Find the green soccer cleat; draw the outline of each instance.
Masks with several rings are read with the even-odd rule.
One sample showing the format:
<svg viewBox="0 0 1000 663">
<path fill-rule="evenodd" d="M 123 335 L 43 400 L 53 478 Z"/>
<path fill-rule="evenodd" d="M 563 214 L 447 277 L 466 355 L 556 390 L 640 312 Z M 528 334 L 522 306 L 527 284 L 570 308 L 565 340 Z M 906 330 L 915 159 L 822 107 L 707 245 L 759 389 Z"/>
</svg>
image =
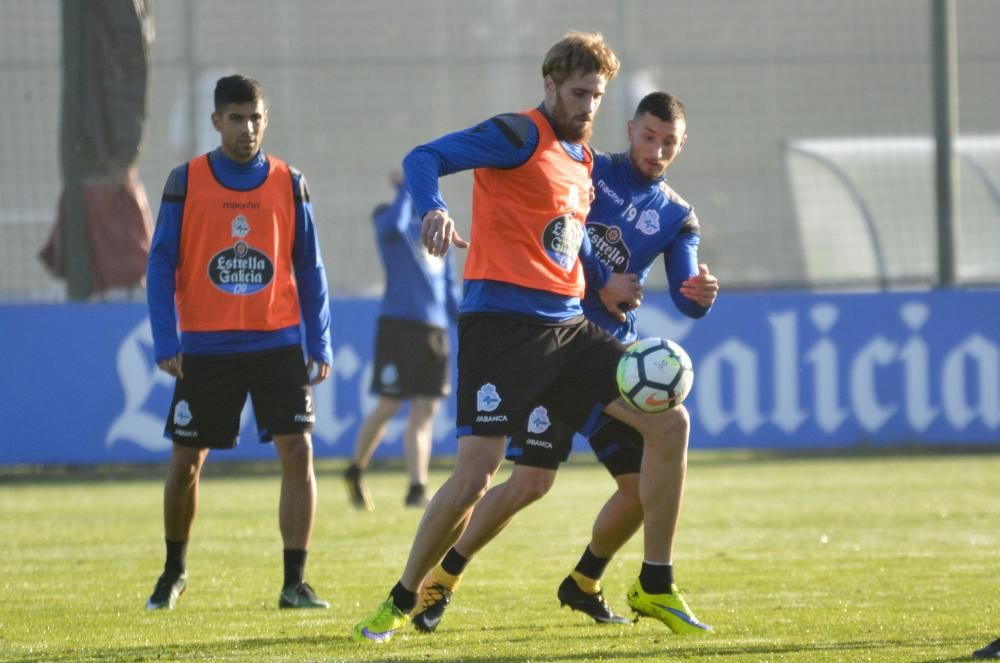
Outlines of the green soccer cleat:
<svg viewBox="0 0 1000 663">
<path fill-rule="evenodd" d="M 567 576 L 560 585 L 557 592 L 557 597 L 562 607 L 567 605 L 573 610 L 582 612 L 593 618 L 598 623 L 631 624 L 628 619 L 615 613 L 604 598 L 602 590 L 592 594 L 583 591 L 571 576 Z"/>
<path fill-rule="evenodd" d="M 440 583 L 435 582 L 421 588 L 417 611 L 412 618 L 412 622 L 417 629 L 426 633 L 433 633 L 442 619 L 444 611 L 450 603 L 453 591 Z"/>
<path fill-rule="evenodd" d="M 283 588 L 279 598 L 279 608 L 286 609 L 324 609 L 329 608 L 329 603 L 318 598 L 313 589 L 308 583 L 303 582 L 298 585 Z"/>
<path fill-rule="evenodd" d="M 714 630 L 711 626 L 701 622 L 696 618 L 681 595 L 676 585 L 671 585 L 671 592 L 666 594 L 651 594 L 644 592 L 638 579 L 629 590 L 627 596 L 627 601 L 630 607 L 640 616 L 647 616 L 658 620 L 665 624 L 674 634 L 685 635 L 703 634 Z"/>
<path fill-rule="evenodd" d="M 352 640 L 359 642 L 370 641 L 378 643 L 388 642 L 397 630 L 405 626 L 408 620 L 408 616 L 396 606 L 391 596 L 380 604 L 376 611 L 355 626 L 352 631 Z"/>
<path fill-rule="evenodd" d="M 179 574 L 171 573 L 165 571 L 158 579 L 152 594 L 148 599 L 146 605 L 146 610 L 173 610 L 179 597 L 185 592 L 187 585 L 187 573 L 183 572 Z"/>
</svg>

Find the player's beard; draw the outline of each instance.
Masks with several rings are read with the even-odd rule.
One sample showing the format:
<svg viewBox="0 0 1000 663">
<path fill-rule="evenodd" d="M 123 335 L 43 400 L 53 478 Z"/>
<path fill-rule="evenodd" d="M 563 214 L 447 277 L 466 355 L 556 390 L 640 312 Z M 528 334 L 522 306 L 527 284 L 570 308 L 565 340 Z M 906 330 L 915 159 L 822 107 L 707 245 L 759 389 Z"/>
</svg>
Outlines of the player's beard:
<svg viewBox="0 0 1000 663">
<path fill-rule="evenodd" d="M 592 120 L 582 124 L 578 120 L 588 117 L 585 114 L 573 117 L 569 114 L 561 98 L 557 96 L 552 112 L 552 120 L 558 137 L 562 140 L 573 143 L 588 143 L 592 134 Z"/>
<path fill-rule="evenodd" d="M 638 155 L 631 149 L 629 156 L 633 168 L 644 178 L 650 181 L 656 180 L 662 177 L 666 171 L 666 167 L 658 163 L 655 167 L 648 164 Z M 652 170 L 652 173 L 647 171 Z"/>
</svg>

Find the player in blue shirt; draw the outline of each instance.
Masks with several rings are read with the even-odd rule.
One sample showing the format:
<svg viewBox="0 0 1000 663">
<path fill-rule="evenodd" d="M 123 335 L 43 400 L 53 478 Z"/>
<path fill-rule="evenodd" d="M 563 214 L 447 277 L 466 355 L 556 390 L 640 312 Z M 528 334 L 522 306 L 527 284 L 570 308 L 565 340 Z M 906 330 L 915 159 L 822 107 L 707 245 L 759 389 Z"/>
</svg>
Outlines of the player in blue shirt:
<svg viewBox="0 0 1000 663">
<path fill-rule="evenodd" d="M 601 35 L 571 31 L 549 49 L 542 64 L 543 104 L 517 116 L 497 116 L 470 129 L 437 139 L 412 150 L 402 165 L 422 223 L 422 242 L 431 255 L 446 255 L 451 246 L 470 248 L 464 271 L 465 287 L 459 322 L 457 417 L 458 454 L 453 470 L 429 504 L 415 536 L 404 570 L 384 601 L 351 630 L 354 640 L 385 643 L 410 620 L 423 581 L 462 532 L 475 505 L 486 491 L 503 458 L 506 436 L 517 431 L 536 400 L 551 400 L 559 416 L 575 427 L 582 427 L 591 415 L 602 411 L 639 429 L 647 445 L 643 463 L 644 534 L 658 559 L 664 556 L 676 516 L 666 495 L 675 491 L 683 474 L 683 448 L 668 436 L 683 415 L 673 412 L 643 413 L 627 407 L 618 392 L 613 373 L 625 349 L 621 343 L 583 317 L 580 303 L 591 268 L 598 273 L 600 266 L 583 266 L 585 252 L 592 255 L 584 226 L 592 188 L 592 156 L 586 142 L 609 80 L 616 76 L 620 63 Z M 436 187 L 440 176 L 464 168 L 473 169 L 471 244 L 461 239 Z M 608 305 L 637 304 L 637 282 L 612 273 L 605 281 L 602 296 L 615 282 L 628 284 L 628 298 L 612 299 Z"/>
<path fill-rule="evenodd" d="M 698 265 L 699 225 L 694 210 L 667 185 L 663 176 L 686 142 L 686 113 L 680 101 L 668 93 L 656 92 L 644 97 L 628 125 L 630 151 L 617 154 L 596 154 L 592 178 L 596 195 L 585 225 L 595 254 L 616 273 L 635 273 L 642 284 L 658 257 L 663 256 L 673 303 L 684 315 L 698 319 L 706 314 L 716 299 L 718 284 L 705 265 Z M 549 492 L 559 466 L 570 454 L 574 431 L 549 414 L 548 405 L 541 403 L 532 411 L 525 431 L 512 437 L 507 455 L 516 465 L 508 480 L 492 488 L 475 507 L 469 526 L 425 584 L 413 623 L 422 631 L 435 630 L 469 560 L 504 528 L 516 513 Z M 610 559 L 642 525 L 643 511 L 639 496 L 639 472 L 644 442 L 635 430 L 614 419 L 588 436 L 595 453 L 616 480 L 617 488 L 594 522 L 592 539 L 574 571 L 561 583 L 557 594 L 561 603 L 589 615 L 600 623 L 629 623 L 608 606 L 599 584 Z M 629 310 L 624 321 L 609 312 L 589 287 L 582 306 L 587 317 L 626 344 L 635 340 L 636 309 Z M 643 574 L 629 595 L 629 602 L 638 613 L 661 619 L 662 610 L 649 605 L 648 595 L 670 593 L 683 602 L 673 585 L 672 565 L 664 574 Z M 679 633 L 711 630 L 686 609 L 684 623 L 666 622 Z M 688 429 L 676 431 L 686 449 Z"/>
<path fill-rule="evenodd" d="M 449 326 L 456 318 L 460 294 L 454 274 L 453 257 L 432 257 L 421 244 L 421 220 L 413 208 L 410 196 L 400 174 L 393 173 L 390 180 L 397 193 L 391 205 L 380 205 L 373 214 L 378 246 L 386 276 L 386 284 L 378 318 L 372 388 L 379 397 L 375 408 L 362 423 L 356 440 L 352 462 L 344 476 L 350 498 L 356 507 L 371 511 L 375 506 L 363 479 L 363 473 L 382 438 L 387 424 L 405 402 L 409 401 L 409 413 L 404 434 L 404 449 L 410 485 L 404 501 L 407 506 L 424 506 L 427 502 L 426 487 L 432 439 L 432 426 L 442 398 L 450 392 L 450 369 Z"/>
<path fill-rule="evenodd" d="M 197 507 L 199 477 L 210 448 L 232 448 L 238 439 L 240 413 L 250 390 L 261 442 L 273 441 L 282 467 L 280 526 L 283 537 L 284 584 L 278 601 L 281 608 L 326 608 L 303 578 L 316 507 L 311 433 L 314 418 L 310 388 L 328 377 L 332 363 L 329 305 L 326 276 L 319 249 L 307 184 L 303 175 L 289 166 L 286 181 L 260 148 L 269 119 L 261 87 L 255 80 L 236 75 L 218 79 L 212 123 L 221 136 L 221 147 L 173 170 L 166 181 L 147 266 L 147 297 L 157 366 L 177 379 L 167 432 L 174 442 L 164 490 L 165 566 L 147 603 L 147 609 L 172 609 L 187 583 L 186 550 Z M 289 213 L 280 220 L 294 225 L 294 242 L 267 259 L 293 276 L 308 360 L 303 358 L 300 324 L 262 329 L 230 325 L 228 318 L 210 331 L 182 331 L 179 336 L 175 295 L 182 268 L 201 274 L 209 271 L 183 246 L 182 227 L 191 241 L 221 230 L 247 247 L 264 231 L 255 192 L 274 190 Z M 210 209 L 212 223 L 205 222 L 210 213 L 191 214 L 190 209 Z M 245 292 L 232 290 L 224 296 L 238 298 Z M 202 168 L 202 178 L 191 174 L 192 168 Z M 201 178 L 214 187 L 206 192 Z M 217 288 L 217 282 L 196 287 Z"/>
</svg>

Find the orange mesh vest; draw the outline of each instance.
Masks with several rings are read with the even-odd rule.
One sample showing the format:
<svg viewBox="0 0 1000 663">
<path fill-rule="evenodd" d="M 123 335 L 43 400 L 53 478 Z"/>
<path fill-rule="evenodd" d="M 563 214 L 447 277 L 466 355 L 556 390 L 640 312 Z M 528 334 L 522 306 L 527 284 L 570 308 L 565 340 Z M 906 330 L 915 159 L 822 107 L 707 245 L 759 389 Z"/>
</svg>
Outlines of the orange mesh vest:
<svg viewBox="0 0 1000 663">
<path fill-rule="evenodd" d="M 583 298 L 585 284 L 578 254 L 585 230 L 584 224 L 590 205 L 589 195 L 593 162 L 590 152 L 585 148 L 585 163 L 573 159 L 558 140 L 547 118 L 536 108 L 525 113 L 539 129 L 539 144 L 527 162 L 513 169 L 475 169 L 474 174 L 473 203 L 469 253 L 465 265 L 464 278 L 494 280 L 569 296 Z"/>
<path fill-rule="evenodd" d="M 295 212 L 291 174 L 286 163 L 268 155 L 269 174 L 261 185 L 250 191 L 231 190 L 216 181 L 206 154 L 189 162 L 187 192 L 182 221 L 176 293 L 179 325 L 182 331 L 275 330 L 299 324 L 300 312 L 291 259 L 295 230 Z"/>
</svg>

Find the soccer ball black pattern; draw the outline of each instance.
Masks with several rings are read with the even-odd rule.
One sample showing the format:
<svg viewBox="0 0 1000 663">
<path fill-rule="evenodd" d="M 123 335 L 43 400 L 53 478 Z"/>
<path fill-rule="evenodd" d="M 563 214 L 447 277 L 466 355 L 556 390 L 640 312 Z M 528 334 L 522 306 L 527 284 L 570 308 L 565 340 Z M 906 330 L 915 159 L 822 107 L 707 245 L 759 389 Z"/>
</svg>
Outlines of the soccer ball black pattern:
<svg viewBox="0 0 1000 663">
<path fill-rule="evenodd" d="M 633 343 L 619 361 L 617 372 L 617 382 L 621 395 L 630 406 L 644 412 L 661 412 L 675 407 L 684 401 L 691 389 L 694 375 L 692 362 L 682 347 L 673 341 L 659 338 L 646 338 Z"/>
</svg>

